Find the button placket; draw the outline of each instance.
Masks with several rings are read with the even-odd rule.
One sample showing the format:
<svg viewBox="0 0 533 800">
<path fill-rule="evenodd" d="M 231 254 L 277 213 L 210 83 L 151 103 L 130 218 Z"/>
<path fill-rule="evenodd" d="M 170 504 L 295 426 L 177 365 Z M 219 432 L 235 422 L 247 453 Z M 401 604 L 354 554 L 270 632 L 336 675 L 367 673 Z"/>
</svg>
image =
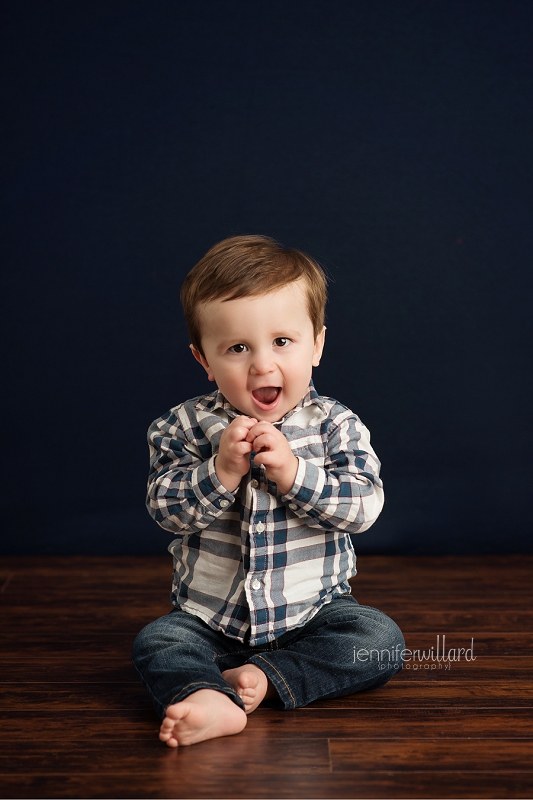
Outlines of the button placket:
<svg viewBox="0 0 533 800">
<path fill-rule="evenodd" d="M 259 489 L 262 485 L 263 469 L 259 475 L 256 471 L 254 477 L 250 479 L 249 486 L 250 510 L 248 521 L 250 556 L 249 577 L 250 601 L 250 617 L 255 620 L 255 611 L 265 607 L 265 581 L 269 566 L 266 551 L 267 516 L 269 511 L 269 498 Z"/>
</svg>

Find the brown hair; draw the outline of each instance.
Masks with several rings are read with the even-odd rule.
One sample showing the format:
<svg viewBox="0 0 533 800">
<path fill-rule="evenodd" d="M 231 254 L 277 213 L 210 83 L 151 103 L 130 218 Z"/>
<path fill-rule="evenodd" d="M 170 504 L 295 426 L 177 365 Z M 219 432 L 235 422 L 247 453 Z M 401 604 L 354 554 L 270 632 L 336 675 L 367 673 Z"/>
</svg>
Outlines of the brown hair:
<svg viewBox="0 0 533 800">
<path fill-rule="evenodd" d="M 217 299 L 230 300 L 268 293 L 303 278 L 307 289 L 307 304 L 309 316 L 313 324 L 315 338 L 319 335 L 324 325 L 327 286 L 324 271 L 314 259 L 299 250 L 286 248 L 270 237 L 257 235 L 242 235 L 225 239 L 212 247 L 187 275 L 181 290 L 181 299 L 192 344 L 202 354 L 200 325 L 198 309 L 201 304 Z"/>
</svg>

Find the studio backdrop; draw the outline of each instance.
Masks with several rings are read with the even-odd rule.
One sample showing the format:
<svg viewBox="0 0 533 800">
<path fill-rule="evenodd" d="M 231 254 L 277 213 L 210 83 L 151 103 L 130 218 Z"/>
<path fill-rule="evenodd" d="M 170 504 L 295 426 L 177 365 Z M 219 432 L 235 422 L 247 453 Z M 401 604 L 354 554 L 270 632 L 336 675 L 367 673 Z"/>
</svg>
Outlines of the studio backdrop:
<svg viewBox="0 0 533 800">
<path fill-rule="evenodd" d="M 4 325 L 2 552 L 17 554 L 163 554 L 171 538 L 150 519 L 144 507 L 148 460 L 146 431 L 151 421 L 179 402 L 212 390 L 200 366 L 192 359 L 178 298 L 184 276 L 212 244 L 232 234 L 261 233 L 310 253 L 322 263 L 330 279 L 325 353 L 315 376 L 315 388 L 352 408 L 369 428 L 381 465 L 387 503 L 377 524 L 354 540 L 357 552 L 426 554 L 532 552 L 532 382 L 533 4 L 528 0 L 302 0 L 261 3 L 208 1 L 12 2 L 2 4 L 3 182 L 2 244 Z"/>
</svg>

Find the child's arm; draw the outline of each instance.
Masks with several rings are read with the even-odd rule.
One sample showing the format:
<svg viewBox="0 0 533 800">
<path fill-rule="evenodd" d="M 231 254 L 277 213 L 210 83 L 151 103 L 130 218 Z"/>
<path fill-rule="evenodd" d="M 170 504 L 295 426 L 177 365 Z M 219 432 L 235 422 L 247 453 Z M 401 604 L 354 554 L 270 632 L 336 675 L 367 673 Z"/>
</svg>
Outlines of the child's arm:
<svg viewBox="0 0 533 800">
<path fill-rule="evenodd" d="M 250 465 L 249 454 L 253 448 L 246 440 L 248 429 L 257 421 L 239 417 L 225 429 L 221 436 L 218 455 L 203 452 L 188 440 L 183 429 L 188 424 L 186 419 L 182 425 L 180 419 L 172 413 L 153 423 L 148 432 L 148 439 L 150 450 L 150 469 L 148 483 L 147 508 L 153 519 L 163 528 L 179 534 L 198 532 L 206 528 L 234 503 L 234 493 L 240 483 L 242 475 L 247 473 Z"/>
<path fill-rule="evenodd" d="M 280 431 L 268 423 L 260 423 L 250 430 L 249 437 L 258 436 L 253 443 L 255 451 L 262 446 L 268 447 L 268 451 L 258 452 L 254 459 L 257 464 L 264 464 L 269 479 L 277 483 L 282 499 L 294 513 L 312 527 L 344 530 L 350 533 L 357 533 L 368 529 L 377 518 L 383 506 L 384 498 L 382 483 L 379 477 L 380 463 L 370 444 L 370 434 L 354 413 L 346 409 L 329 428 L 327 445 L 328 455 L 324 467 L 318 466 L 311 461 L 294 455 L 288 442 Z M 283 477 L 281 483 L 276 480 L 276 475 Z"/>
</svg>

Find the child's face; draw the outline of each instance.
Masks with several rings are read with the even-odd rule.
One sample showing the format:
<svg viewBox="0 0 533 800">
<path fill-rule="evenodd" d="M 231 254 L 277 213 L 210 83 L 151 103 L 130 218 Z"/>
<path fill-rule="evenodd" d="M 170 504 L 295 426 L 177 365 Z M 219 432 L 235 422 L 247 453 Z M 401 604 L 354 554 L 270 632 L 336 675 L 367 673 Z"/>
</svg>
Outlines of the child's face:
<svg viewBox="0 0 533 800">
<path fill-rule="evenodd" d="M 218 388 L 234 407 L 245 415 L 270 422 L 278 421 L 300 401 L 307 391 L 313 366 L 318 366 L 323 349 L 325 327 L 315 341 L 312 323 L 307 310 L 304 282 L 296 281 L 270 293 L 227 301 L 215 300 L 207 303 L 199 310 L 204 357 L 191 345 L 194 356 L 206 369 L 209 379 L 216 381 Z"/>
</svg>

